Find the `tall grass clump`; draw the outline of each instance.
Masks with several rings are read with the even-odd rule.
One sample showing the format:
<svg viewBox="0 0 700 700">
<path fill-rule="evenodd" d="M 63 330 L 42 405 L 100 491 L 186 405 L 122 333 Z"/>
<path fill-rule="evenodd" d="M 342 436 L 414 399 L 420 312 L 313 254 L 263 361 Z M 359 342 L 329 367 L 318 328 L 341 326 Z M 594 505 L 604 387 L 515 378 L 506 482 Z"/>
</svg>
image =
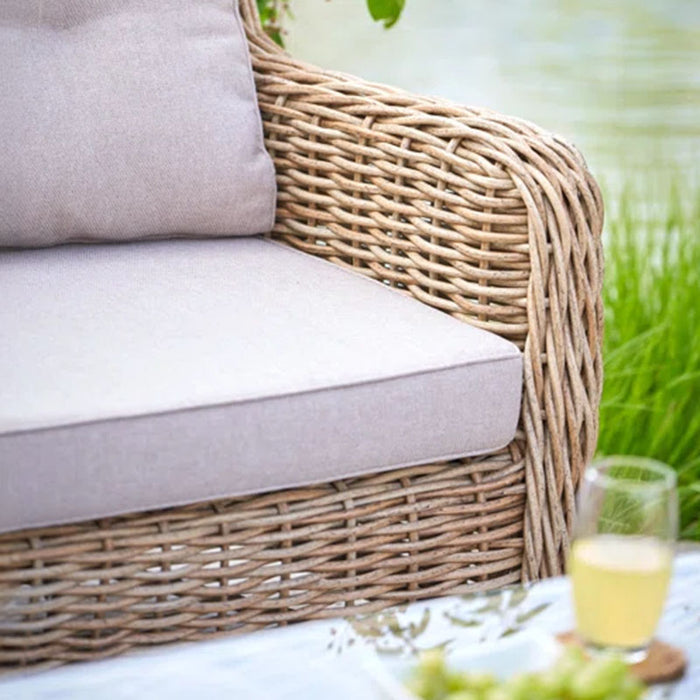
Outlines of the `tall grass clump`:
<svg viewBox="0 0 700 700">
<path fill-rule="evenodd" d="M 677 470 L 681 503 L 681 537 L 700 540 L 700 189 L 681 194 L 673 187 L 663 206 L 648 210 L 644 202 L 629 192 L 623 194 L 617 209 L 608 222 L 605 242 L 606 268 L 604 291 L 605 320 L 604 357 L 604 380 L 599 447 L 600 454 L 626 454 L 650 457 L 667 463 Z"/>
</svg>

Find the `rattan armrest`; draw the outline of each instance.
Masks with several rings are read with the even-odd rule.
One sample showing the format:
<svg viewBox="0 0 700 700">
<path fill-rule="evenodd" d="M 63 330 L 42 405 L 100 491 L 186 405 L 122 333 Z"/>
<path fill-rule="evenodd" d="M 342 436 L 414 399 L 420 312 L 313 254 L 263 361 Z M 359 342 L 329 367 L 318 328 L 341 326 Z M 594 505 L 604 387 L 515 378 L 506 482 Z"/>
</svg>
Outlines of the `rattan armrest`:
<svg viewBox="0 0 700 700">
<path fill-rule="evenodd" d="M 267 39 L 259 28 L 253 0 L 244 0 L 242 6 L 250 41 L 267 146 L 275 161 L 279 192 L 276 224 L 272 235 L 299 248 L 407 291 L 418 299 L 456 317 L 509 338 L 523 349 L 525 361 L 523 407 L 520 428 L 527 454 L 526 578 L 560 573 L 571 525 L 574 493 L 583 466 L 595 451 L 601 386 L 602 276 L 601 234 L 603 209 L 600 193 L 581 156 L 571 145 L 531 124 L 488 111 L 417 96 L 336 73 L 323 71 L 295 60 Z"/>
</svg>

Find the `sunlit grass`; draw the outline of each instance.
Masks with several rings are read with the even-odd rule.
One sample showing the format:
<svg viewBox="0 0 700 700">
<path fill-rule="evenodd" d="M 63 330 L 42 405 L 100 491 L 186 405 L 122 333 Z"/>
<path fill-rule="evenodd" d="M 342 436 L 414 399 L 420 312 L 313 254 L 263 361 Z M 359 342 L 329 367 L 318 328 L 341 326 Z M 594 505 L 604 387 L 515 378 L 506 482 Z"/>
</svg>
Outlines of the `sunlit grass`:
<svg viewBox="0 0 700 700">
<path fill-rule="evenodd" d="M 623 195 L 607 224 L 604 302 L 606 324 L 604 346 L 605 374 L 599 446 L 600 454 L 629 454 L 656 458 L 671 465 L 678 472 L 681 500 L 681 533 L 683 537 L 700 540 L 700 189 L 695 189 L 690 193 L 672 187 L 663 207 L 649 210 L 638 196 L 628 192 Z"/>
</svg>

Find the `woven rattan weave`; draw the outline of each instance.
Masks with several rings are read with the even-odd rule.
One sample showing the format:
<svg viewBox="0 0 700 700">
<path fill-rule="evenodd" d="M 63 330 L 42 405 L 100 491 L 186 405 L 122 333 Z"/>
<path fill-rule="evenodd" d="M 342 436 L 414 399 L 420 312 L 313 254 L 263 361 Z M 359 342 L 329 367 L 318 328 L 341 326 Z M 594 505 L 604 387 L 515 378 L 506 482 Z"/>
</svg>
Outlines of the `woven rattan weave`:
<svg viewBox="0 0 700 700">
<path fill-rule="evenodd" d="M 260 30 L 254 0 L 240 0 L 255 69 L 267 145 L 276 165 L 280 197 L 273 237 L 389 284 L 455 317 L 512 339 L 525 352 L 524 394 L 519 432 L 509 448 L 485 457 L 417 467 L 304 488 L 0 536 L 0 668 L 49 664 L 114 655 L 134 647 L 197 638 L 223 631 L 249 631 L 274 624 L 371 610 L 424 597 L 489 588 L 560 573 L 566 548 L 577 478 L 595 448 L 601 380 L 601 246 L 602 206 L 599 190 L 573 147 L 527 123 L 491 112 L 413 95 L 308 66 L 280 51 Z"/>
</svg>

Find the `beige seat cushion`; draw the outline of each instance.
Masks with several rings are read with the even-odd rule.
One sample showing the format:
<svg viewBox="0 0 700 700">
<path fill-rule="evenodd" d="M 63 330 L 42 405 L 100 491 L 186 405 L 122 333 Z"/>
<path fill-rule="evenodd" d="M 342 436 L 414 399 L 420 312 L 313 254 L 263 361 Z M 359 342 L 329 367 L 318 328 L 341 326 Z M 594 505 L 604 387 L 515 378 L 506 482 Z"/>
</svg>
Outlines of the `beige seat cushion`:
<svg viewBox="0 0 700 700">
<path fill-rule="evenodd" d="M 0 251 L 0 531 L 70 521 L 312 483 L 430 461 L 493 451 L 512 440 L 520 411 L 521 355 L 514 345 L 490 333 L 473 328 L 389 288 L 292 249 L 258 238 L 60 246 L 52 249 Z"/>
</svg>

